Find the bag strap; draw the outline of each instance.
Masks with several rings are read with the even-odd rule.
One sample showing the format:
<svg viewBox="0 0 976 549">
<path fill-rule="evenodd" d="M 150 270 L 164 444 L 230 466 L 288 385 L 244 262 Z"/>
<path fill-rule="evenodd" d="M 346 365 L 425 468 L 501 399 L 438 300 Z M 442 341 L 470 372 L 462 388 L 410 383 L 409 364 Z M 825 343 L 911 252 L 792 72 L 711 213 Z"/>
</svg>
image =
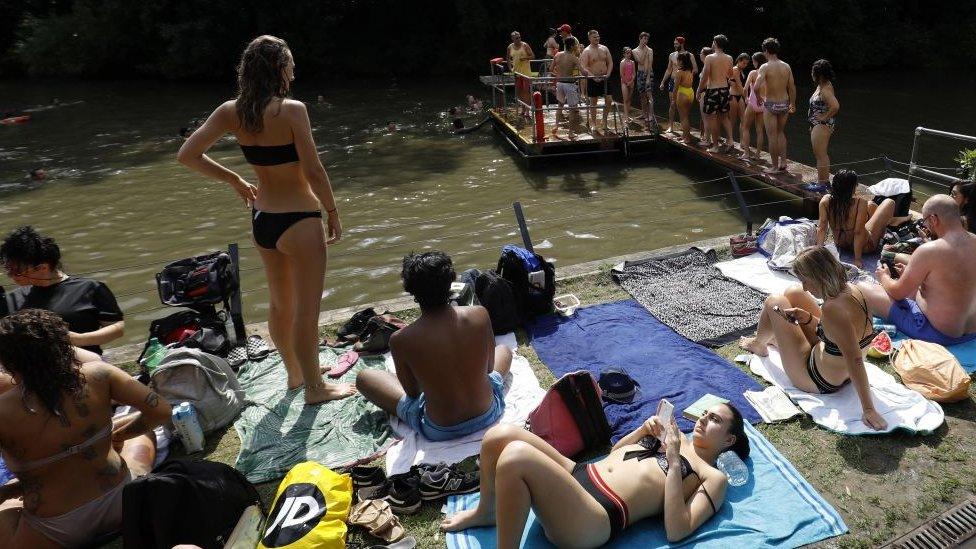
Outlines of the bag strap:
<svg viewBox="0 0 976 549">
<path fill-rule="evenodd" d="M 579 385 L 577 381 L 580 376 L 590 374 L 577 372 L 569 374 L 563 379 L 556 383 L 556 388 L 563 400 L 575 423 L 579 429 L 585 447 L 589 447 L 591 442 L 596 439 L 597 435 L 589 413 L 584 407 Z"/>
<path fill-rule="evenodd" d="M 610 427 L 605 412 L 602 401 L 598 392 L 598 386 L 592 376 L 588 375 L 586 380 L 578 380 L 583 383 L 579 390 L 583 403 L 589 403 L 590 405 L 583 407 L 594 430 L 594 443 L 604 443 L 610 440 L 611 432 Z"/>
</svg>

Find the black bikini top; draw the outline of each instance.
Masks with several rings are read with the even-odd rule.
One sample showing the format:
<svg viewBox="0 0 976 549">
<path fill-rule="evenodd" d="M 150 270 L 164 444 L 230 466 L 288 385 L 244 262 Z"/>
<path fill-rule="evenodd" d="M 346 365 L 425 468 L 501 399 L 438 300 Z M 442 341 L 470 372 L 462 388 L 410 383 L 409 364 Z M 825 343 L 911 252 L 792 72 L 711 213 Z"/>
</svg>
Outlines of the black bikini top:
<svg viewBox="0 0 976 549">
<path fill-rule="evenodd" d="M 638 444 L 645 449 L 639 450 L 629 451 L 624 454 L 623 460 L 636 459 L 639 461 L 652 457 L 656 458 L 659 466 L 666 476 L 669 470 L 669 465 L 661 442 L 658 438 L 650 436 L 645 436 L 638 441 Z M 698 476 L 684 456 L 681 456 L 681 474 L 682 480 L 691 474 Z"/>
<path fill-rule="evenodd" d="M 244 145 L 240 145 L 243 155 L 249 164 L 265 166 L 278 165 L 299 161 L 297 150 L 294 143 L 272 146 Z"/>
<path fill-rule="evenodd" d="M 816 334 L 820 340 L 824 343 L 824 353 L 834 356 L 844 356 L 839 348 L 835 343 L 828 339 L 823 329 L 822 319 L 817 325 Z M 865 315 L 866 326 L 871 326 L 871 315 L 868 311 L 866 300 L 863 303 L 852 294 L 850 296 L 862 309 Z M 859 341 L 859 347 L 863 350 L 869 346 L 877 334 L 873 329 L 870 334 L 866 336 Z"/>
</svg>

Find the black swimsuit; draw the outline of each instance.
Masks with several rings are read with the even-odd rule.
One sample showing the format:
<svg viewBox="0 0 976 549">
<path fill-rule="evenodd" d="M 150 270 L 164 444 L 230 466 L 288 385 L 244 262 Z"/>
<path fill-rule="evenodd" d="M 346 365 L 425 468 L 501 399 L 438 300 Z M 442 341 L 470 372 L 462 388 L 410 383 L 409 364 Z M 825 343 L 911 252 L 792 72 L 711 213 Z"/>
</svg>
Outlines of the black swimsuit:
<svg viewBox="0 0 976 549">
<path fill-rule="evenodd" d="M 321 211 L 306 211 L 273 213 L 252 209 L 252 232 L 257 245 L 266 249 L 275 249 L 278 241 L 283 233 L 293 225 L 304 218 L 322 218 Z M 239 145 L 248 164 L 266 166 L 280 165 L 299 161 L 297 150 L 294 143 L 284 145 L 270 146 L 256 146 Z"/>
<path fill-rule="evenodd" d="M 840 385 L 833 385 L 826 380 L 819 371 L 816 364 L 815 354 L 812 349 L 810 355 L 807 367 L 808 373 L 821 394 L 828 394 L 836 392 L 845 385 L 850 382 L 850 377 Z M 841 357 L 843 354 L 839 347 L 827 337 L 824 331 L 822 320 L 817 323 L 816 335 L 824 344 L 823 352 L 828 355 Z M 863 303 L 852 294 L 850 296 L 862 309 L 865 315 L 866 327 L 871 325 L 871 316 L 867 309 L 866 300 Z M 871 333 L 861 339 L 858 344 L 860 349 L 866 349 L 871 343 L 877 334 L 873 329 Z"/>
</svg>

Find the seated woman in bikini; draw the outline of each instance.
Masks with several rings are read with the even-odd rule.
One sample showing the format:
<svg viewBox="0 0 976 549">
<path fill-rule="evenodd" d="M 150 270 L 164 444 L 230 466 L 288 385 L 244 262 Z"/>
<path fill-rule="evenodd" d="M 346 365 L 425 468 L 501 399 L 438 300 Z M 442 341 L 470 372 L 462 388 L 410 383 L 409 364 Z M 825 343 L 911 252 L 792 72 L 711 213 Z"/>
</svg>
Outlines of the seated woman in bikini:
<svg viewBox="0 0 976 549">
<path fill-rule="evenodd" d="M 680 433 L 673 420 L 666 426 L 654 415 L 618 442 L 607 457 L 595 463 L 576 463 L 527 430 L 511 425 L 499 425 L 489 430 L 483 441 L 480 457 L 480 500 L 477 508 L 447 517 L 440 526 L 444 531 L 456 531 L 479 526 L 497 525 L 497 547 L 507 549 L 519 546 L 530 508 L 534 510 L 549 540 L 557 546 L 598 547 L 611 541 L 626 527 L 648 517 L 662 516 L 668 539 L 674 541 L 685 538 L 716 513 L 723 503 L 728 480 L 726 475 L 715 467 L 720 453 L 730 449 L 744 460 L 750 454 L 741 414 L 732 405 L 718 404 L 709 409 L 696 424 L 690 440 Z"/>
<path fill-rule="evenodd" d="M 832 253 L 822 246 L 810 246 L 797 255 L 793 265 L 793 272 L 803 286 L 793 286 L 782 295 L 771 295 L 766 299 L 760 318 L 756 337 L 740 339 L 740 347 L 759 356 L 768 356 L 767 345 L 774 344 L 780 353 L 784 369 L 794 387 L 806 392 L 827 394 L 836 392 L 849 382 L 853 383 L 863 409 L 862 422 L 876 430 L 886 430 L 887 423 L 874 407 L 864 363 L 865 354 L 875 335 L 865 298 L 857 287 L 847 282 L 845 269 Z M 823 306 L 818 306 L 814 298 L 823 299 Z"/>
<path fill-rule="evenodd" d="M 863 268 L 862 255 L 866 253 L 870 254 L 880 249 L 880 242 L 885 233 L 885 229 L 894 218 L 896 211 L 896 203 L 891 199 L 886 199 L 879 205 L 862 197 L 855 196 L 858 179 L 857 173 L 853 170 L 845 169 L 838 171 L 832 180 L 830 193 L 822 197 L 819 206 L 819 219 L 816 243 L 820 247 L 826 242 L 828 227 L 832 230 L 833 239 L 838 248 L 854 252 L 854 265 Z"/>
<path fill-rule="evenodd" d="M 37 309 L 26 309 L 0 320 L 0 361 L 6 374 L 0 394 L 0 444 L 5 462 L 17 479 L 0 487 L 0 546 L 9 549 L 37 549 L 85 546 L 100 536 L 121 530 L 123 488 L 131 479 L 149 473 L 155 458 L 155 439 L 151 429 L 170 419 L 171 407 L 164 399 L 121 370 L 98 360 L 82 363 L 80 358 L 91 358 L 92 354 L 71 348 L 68 327 L 55 313 Z M 112 402 L 133 406 L 138 412 L 113 420 Z"/>
</svg>

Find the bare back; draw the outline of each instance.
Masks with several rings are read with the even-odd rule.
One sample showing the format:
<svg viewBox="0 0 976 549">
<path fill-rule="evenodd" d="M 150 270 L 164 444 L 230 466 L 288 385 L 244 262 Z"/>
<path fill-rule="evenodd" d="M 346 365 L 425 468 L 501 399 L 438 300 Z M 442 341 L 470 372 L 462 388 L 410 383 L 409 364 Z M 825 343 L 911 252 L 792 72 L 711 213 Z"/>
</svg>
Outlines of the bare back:
<svg viewBox="0 0 976 549">
<path fill-rule="evenodd" d="M 580 67 L 579 59 L 572 53 L 567 51 L 562 51 L 557 53 L 552 64 L 552 72 L 555 77 L 560 78 L 566 78 L 572 76 Z"/>
<path fill-rule="evenodd" d="M 917 300 L 919 305 L 934 326 L 947 335 L 956 336 L 976 332 L 976 279 L 976 236 L 961 229 L 956 233 L 948 234 L 937 240 L 923 244 L 913 255 L 909 268 L 921 268 L 926 273 L 918 292 Z"/>
<path fill-rule="evenodd" d="M 707 78 L 707 88 L 712 89 L 729 87 L 729 80 L 732 74 L 731 72 L 733 63 L 732 57 L 724 53 L 716 52 L 706 57 L 706 67 L 703 68 L 703 77 Z"/>
<path fill-rule="evenodd" d="M 764 78 L 765 93 L 765 99 L 775 101 L 784 101 L 789 99 L 789 90 L 793 77 L 790 66 L 786 63 L 778 59 L 767 61 L 760 69 L 760 75 Z"/>
<path fill-rule="evenodd" d="M 492 390 L 487 377 L 492 368 L 495 345 L 488 312 L 482 306 L 460 307 L 451 306 L 433 313 L 425 313 L 417 320 L 391 337 L 391 349 L 401 383 L 409 396 L 416 397 L 422 391 L 425 395 L 426 415 L 435 423 L 441 425 L 454 425 L 482 414 L 491 406 Z M 416 381 L 415 394 L 404 377 L 410 375 Z M 400 372 L 405 367 L 408 372 Z"/>
</svg>

